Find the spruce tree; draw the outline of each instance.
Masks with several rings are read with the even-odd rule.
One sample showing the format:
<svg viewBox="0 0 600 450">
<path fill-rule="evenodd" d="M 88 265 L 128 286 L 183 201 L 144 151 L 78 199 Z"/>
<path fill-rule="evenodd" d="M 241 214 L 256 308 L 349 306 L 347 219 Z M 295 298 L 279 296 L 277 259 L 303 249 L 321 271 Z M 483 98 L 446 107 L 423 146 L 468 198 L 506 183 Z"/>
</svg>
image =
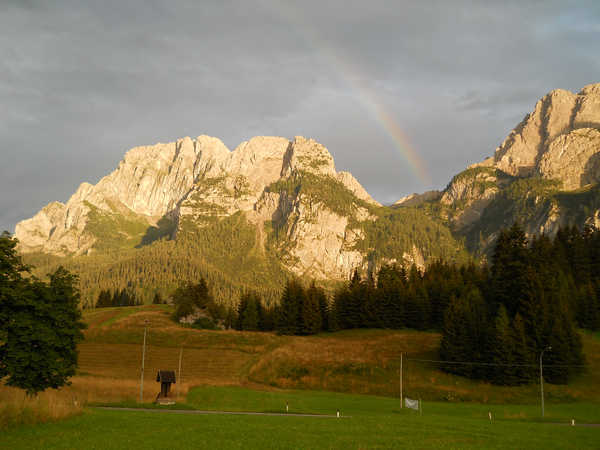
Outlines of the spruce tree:
<svg viewBox="0 0 600 450">
<path fill-rule="evenodd" d="M 515 384 L 525 384 L 535 379 L 536 369 L 535 370 L 536 356 L 535 351 L 531 348 L 530 343 L 526 336 L 524 320 L 517 312 L 512 324 L 512 339 L 514 343 L 514 347 L 513 360 L 515 365 L 514 370 L 514 378 Z"/>
<path fill-rule="evenodd" d="M 259 318 L 258 303 L 259 301 L 255 295 L 249 294 L 246 307 L 241 318 L 241 329 L 248 331 L 255 331 L 259 330 Z"/>
<path fill-rule="evenodd" d="M 241 295 L 238 305 L 237 310 L 237 318 L 235 328 L 238 330 L 244 330 L 243 324 L 250 299 L 250 292 L 246 292 Z"/>
<path fill-rule="evenodd" d="M 322 323 L 319 299 L 319 291 L 313 282 L 307 291 L 306 291 L 301 308 L 301 326 L 299 332 L 304 335 L 317 334 L 321 329 Z"/>
<path fill-rule="evenodd" d="M 452 362 L 443 366 L 443 370 L 460 375 L 468 375 L 470 372 L 468 365 L 458 364 L 452 364 L 466 361 L 470 353 L 470 340 L 468 326 L 468 305 L 464 298 L 460 298 L 452 297 L 449 305 L 444 315 L 444 322 L 442 338 L 440 346 L 440 360 Z"/>
<path fill-rule="evenodd" d="M 304 302 L 305 292 L 300 282 L 294 279 L 290 279 L 287 283 L 281 298 L 277 323 L 277 332 L 280 334 L 299 334 L 301 330 L 301 309 Z"/>
<path fill-rule="evenodd" d="M 323 289 L 318 289 L 316 294 L 318 299 L 320 316 L 321 320 L 321 331 L 326 331 L 330 330 L 329 319 L 330 314 L 329 307 L 329 302 L 326 294 Z"/>
<path fill-rule="evenodd" d="M 513 365 L 514 361 L 515 344 L 509 318 L 505 307 L 501 305 L 496 316 L 493 337 L 491 347 L 492 357 L 491 362 L 498 365 L 492 367 L 490 379 L 496 384 L 505 385 L 513 385 L 518 383 Z"/>
<path fill-rule="evenodd" d="M 521 227 L 515 223 L 510 229 L 501 231 L 494 250 L 491 272 L 490 295 L 492 302 L 492 308 L 495 312 L 501 304 L 505 306 L 509 316 L 513 316 L 517 311 L 518 303 L 528 290 L 527 270 L 528 264 L 527 239 Z"/>
</svg>

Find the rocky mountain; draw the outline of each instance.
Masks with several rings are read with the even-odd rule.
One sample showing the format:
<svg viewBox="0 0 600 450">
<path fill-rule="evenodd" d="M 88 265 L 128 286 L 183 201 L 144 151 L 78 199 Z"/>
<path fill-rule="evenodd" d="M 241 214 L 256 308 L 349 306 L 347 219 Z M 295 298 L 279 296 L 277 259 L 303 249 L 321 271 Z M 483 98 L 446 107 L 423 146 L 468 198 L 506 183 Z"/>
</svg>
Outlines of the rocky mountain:
<svg viewBox="0 0 600 450">
<path fill-rule="evenodd" d="M 488 253 L 500 229 L 519 220 L 530 235 L 545 233 L 552 235 L 563 225 L 600 225 L 600 83 L 585 86 L 577 95 L 564 90 L 554 90 L 537 102 L 533 111 L 523 119 L 496 150 L 493 156 L 473 165 L 454 177 L 438 199 L 428 203 L 438 205 L 439 216 L 451 226 L 456 235 L 466 237 L 470 249 L 482 253 Z"/>
<path fill-rule="evenodd" d="M 180 282 L 203 275 L 213 280 L 221 298 L 231 301 L 240 291 L 249 289 L 278 291 L 284 279 L 292 274 L 320 280 L 346 280 L 354 269 L 368 270 L 385 263 L 394 262 L 422 266 L 434 258 L 464 262 L 470 258 L 465 248 L 482 256 L 489 255 L 500 229 L 520 221 L 528 234 L 555 233 L 561 225 L 600 225 L 600 84 L 586 86 L 577 94 L 558 89 L 543 97 L 496 150 L 493 156 L 456 175 L 444 190 L 406 196 L 388 208 L 375 202 L 351 174 L 337 171 L 329 151 L 314 140 L 302 138 L 254 137 L 231 151 L 218 139 L 206 136 L 179 139 L 175 142 L 130 149 L 116 170 L 93 185 L 84 182 L 66 203 L 51 202 L 32 218 L 18 223 L 15 233 L 23 250 L 43 273 L 62 263 L 80 274 L 84 295 L 89 303 L 101 288 L 121 289 L 127 287 L 148 299 L 158 289 L 165 294 Z"/>
<path fill-rule="evenodd" d="M 113 255 L 111 265 L 120 260 L 142 258 L 146 248 L 168 239 L 179 243 L 172 252 L 189 252 L 190 247 L 216 270 L 227 273 L 230 279 L 248 275 L 262 267 L 279 265 L 284 272 L 324 280 L 346 280 L 355 268 L 366 270 L 375 265 L 392 261 L 423 266 L 429 258 L 441 256 L 451 259 L 467 257 L 462 244 L 453 238 L 448 228 L 417 209 L 405 209 L 398 211 L 378 205 L 350 173 L 337 171 L 332 157 L 326 148 L 313 140 L 297 137 L 291 140 L 279 137 L 255 137 L 231 151 L 218 139 L 200 135 L 196 140 L 187 137 L 171 143 L 135 148 L 128 151 L 116 170 L 93 185 L 84 182 L 66 203 L 52 202 L 31 218 L 17 224 L 15 234 L 24 253 L 49 254 L 66 258 L 78 267 L 101 259 L 103 255 Z M 237 259 L 255 258 L 234 273 L 230 268 L 237 264 L 233 256 L 237 252 Z M 125 271 L 112 267 L 112 273 Z"/>
</svg>

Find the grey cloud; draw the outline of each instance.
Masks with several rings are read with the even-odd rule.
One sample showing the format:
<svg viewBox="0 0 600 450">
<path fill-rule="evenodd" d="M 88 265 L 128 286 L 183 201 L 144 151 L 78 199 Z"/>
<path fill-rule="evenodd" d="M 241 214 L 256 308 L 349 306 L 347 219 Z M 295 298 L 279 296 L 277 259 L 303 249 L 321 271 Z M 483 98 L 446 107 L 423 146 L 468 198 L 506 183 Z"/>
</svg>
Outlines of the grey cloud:
<svg viewBox="0 0 600 450">
<path fill-rule="evenodd" d="M 13 229 L 15 222 L 32 215 L 50 200 L 66 200 L 81 181 L 94 182 L 114 168 L 129 147 L 207 133 L 221 138 L 230 148 L 256 134 L 292 136 L 302 134 L 315 138 L 330 148 L 339 169 L 350 170 L 377 199 L 389 202 L 411 192 L 443 187 L 454 173 L 489 154 L 532 107 L 537 99 L 553 88 L 576 90 L 599 79 L 600 59 L 597 49 L 600 3 L 593 1 L 437 1 L 419 2 L 372 0 L 288 1 L 281 0 L 239 1 L 60 1 L 52 2 L 30 1 L 5 1 L 0 4 L 0 133 L 0 228 Z M 418 151 L 433 176 L 431 186 L 418 179 L 367 103 L 375 101 L 392 115 Z"/>
</svg>

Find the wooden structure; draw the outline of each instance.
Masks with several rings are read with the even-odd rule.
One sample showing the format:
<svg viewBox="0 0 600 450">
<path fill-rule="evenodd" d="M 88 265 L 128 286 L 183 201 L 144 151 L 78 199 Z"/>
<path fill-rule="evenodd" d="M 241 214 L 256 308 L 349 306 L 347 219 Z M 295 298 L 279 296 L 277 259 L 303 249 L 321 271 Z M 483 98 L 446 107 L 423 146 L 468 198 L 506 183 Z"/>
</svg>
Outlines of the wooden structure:
<svg viewBox="0 0 600 450">
<path fill-rule="evenodd" d="M 161 383 L 161 390 L 156 399 L 156 403 L 174 403 L 174 401 L 170 398 L 171 384 L 176 382 L 175 372 L 166 370 L 158 370 L 156 381 Z"/>
</svg>

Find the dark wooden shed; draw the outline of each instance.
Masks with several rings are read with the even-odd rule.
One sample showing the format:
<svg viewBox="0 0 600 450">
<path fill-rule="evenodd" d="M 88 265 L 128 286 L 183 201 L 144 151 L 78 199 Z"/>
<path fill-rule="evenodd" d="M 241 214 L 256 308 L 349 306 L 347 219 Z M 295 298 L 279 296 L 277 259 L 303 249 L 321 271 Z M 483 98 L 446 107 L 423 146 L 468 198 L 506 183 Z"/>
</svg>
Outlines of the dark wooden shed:
<svg viewBox="0 0 600 450">
<path fill-rule="evenodd" d="M 156 381 L 161 383 L 161 391 L 159 397 L 165 398 L 169 396 L 171 385 L 172 383 L 176 383 L 175 371 L 162 370 L 158 370 L 157 377 Z"/>
</svg>

